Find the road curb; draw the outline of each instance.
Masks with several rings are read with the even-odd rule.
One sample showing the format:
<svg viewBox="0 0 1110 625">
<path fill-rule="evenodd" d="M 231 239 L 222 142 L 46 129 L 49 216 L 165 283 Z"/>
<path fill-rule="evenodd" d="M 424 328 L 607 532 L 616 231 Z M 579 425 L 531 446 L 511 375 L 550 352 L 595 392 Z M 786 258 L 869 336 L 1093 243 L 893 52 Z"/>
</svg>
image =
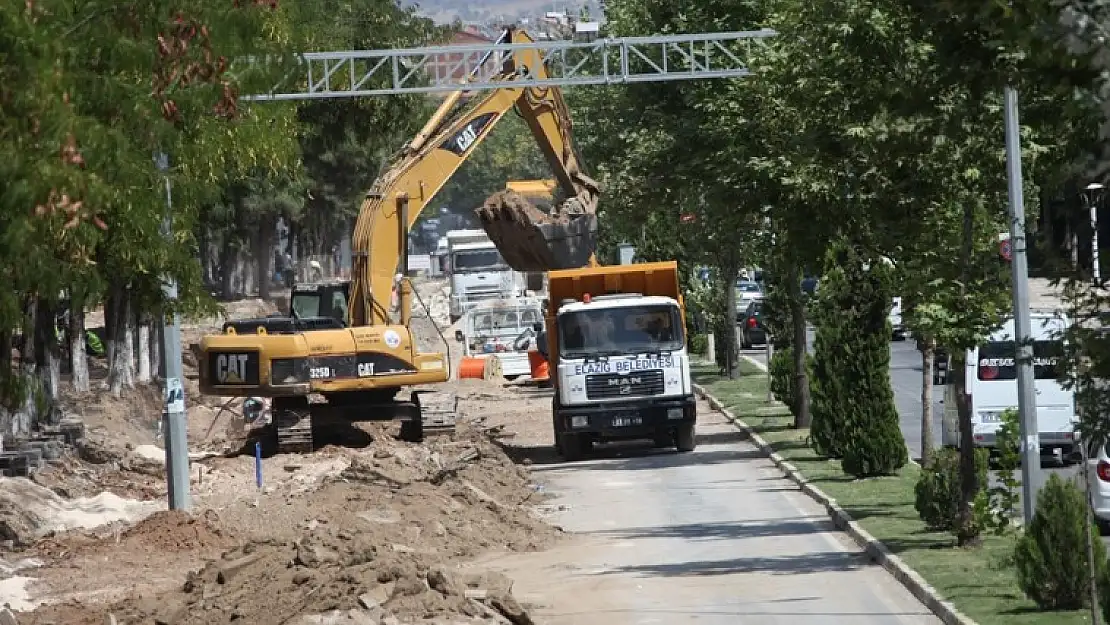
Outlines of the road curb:
<svg viewBox="0 0 1110 625">
<path fill-rule="evenodd" d="M 731 412 L 715 397 L 699 384 L 693 384 L 695 393 L 707 401 L 711 408 L 721 413 L 742 431 L 802 492 L 823 506 L 835 526 L 849 535 L 869 557 L 885 569 L 931 611 L 947 625 L 977 625 L 977 623 L 959 611 L 922 577 L 882 543 L 859 525 L 837 502 L 808 480 L 796 467 L 774 451 L 771 445 L 742 420 Z"/>
</svg>

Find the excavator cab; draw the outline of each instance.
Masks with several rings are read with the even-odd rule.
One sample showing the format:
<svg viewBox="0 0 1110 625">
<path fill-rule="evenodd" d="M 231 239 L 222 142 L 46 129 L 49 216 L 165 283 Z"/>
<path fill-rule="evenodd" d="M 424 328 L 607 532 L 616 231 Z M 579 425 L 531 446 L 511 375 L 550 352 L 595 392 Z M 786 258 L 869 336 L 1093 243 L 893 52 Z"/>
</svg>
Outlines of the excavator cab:
<svg viewBox="0 0 1110 625">
<path fill-rule="evenodd" d="M 295 287 L 291 294 L 290 303 L 290 316 L 303 319 L 316 318 L 331 318 L 339 328 L 346 327 L 348 315 L 348 306 L 350 283 L 346 281 L 331 282 L 302 285 Z"/>
<path fill-rule="evenodd" d="M 295 286 L 291 294 L 290 309 L 286 314 L 280 313 L 261 318 L 238 319 L 225 322 L 223 328 L 224 334 L 289 334 L 311 330 L 341 329 L 347 327 L 347 312 L 349 292 L 349 282 L 342 281 Z"/>
</svg>

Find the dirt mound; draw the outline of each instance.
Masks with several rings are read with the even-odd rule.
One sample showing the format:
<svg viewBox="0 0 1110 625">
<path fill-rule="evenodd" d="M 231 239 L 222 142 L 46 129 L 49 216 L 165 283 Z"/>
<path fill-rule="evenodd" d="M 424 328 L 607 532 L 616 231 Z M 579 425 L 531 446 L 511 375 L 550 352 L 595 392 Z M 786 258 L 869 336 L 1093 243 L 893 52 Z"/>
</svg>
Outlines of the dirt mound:
<svg viewBox="0 0 1110 625">
<path fill-rule="evenodd" d="M 306 457 L 270 457 L 265 468 L 267 488 L 218 505 L 219 515 L 162 512 L 116 535 L 59 537 L 54 548 L 36 554 L 49 562 L 33 575 L 56 590 L 33 617 L 67 623 L 101 623 L 109 611 L 124 623 L 170 622 L 185 625 L 235 621 L 244 624 L 343 622 L 365 623 L 367 618 L 393 616 L 401 623 L 532 622 L 509 593 L 509 581 L 493 576 L 477 577 L 458 574 L 453 564 L 492 551 L 527 551 L 545 548 L 559 533 L 531 513 L 539 498 L 526 469 L 513 464 L 482 428 L 463 420 L 453 435 L 430 437 L 422 444 L 410 444 L 389 436 L 387 424 L 367 424 L 370 442 L 361 450 L 330 446 Z M 234 482 L 253 488 L 253 458 L 218 458 L 206 464 L 205 485 Z M 198 486 L 196 500 L 217 504 Z M 73 570 L 96 572 L 74 580 Z"/>
<path fill-rule="evenodd" d="M 73 529 L 91 529 L 118 521 L 132 521 L 143 518 L 161 507 L 160 502 L 143 502 L 125 499 L 111 493 L 103 492 L 94 497 L 69 500 L 63 498 L 51 490 L 24 478 L 0 478 L 0 539 L 12 541 L 16 545 L 28 545 L 46 534 Z"/>
<path fill-rule="evenodd" d="M 114 614 L 124 622 L 147 622 L 152 619 L 163 619 L 179 625 L 200 625 L 221 622 L 265 625 L 288 621 L 296 616 L 350 611 L 379 618 L 389 615 L 411 622 L 450 616 L 489 617 L 495 612 L 514 623 L 532 622 L 510 593 L 511 582 L 496 575 L 460 575 L 444 565 L 429 564 L 427 554 L 380 545 L 357 532 L 330 530 L 313 532 L 292 543 L 251 543 L 225 553 L 221 558 L 190 574 L 178 592 L 116 608 Z"/>
<path fill-rule="evenodd" d="M 121 533 L 122 540 L 136 542 L 158 552 L 175 551 L 184 551 L 218 546 L 226 544 L 226 536 L 214 523 L 206 518 L 195 518 L 181 511 L 159 511 Z"/>
</svg>

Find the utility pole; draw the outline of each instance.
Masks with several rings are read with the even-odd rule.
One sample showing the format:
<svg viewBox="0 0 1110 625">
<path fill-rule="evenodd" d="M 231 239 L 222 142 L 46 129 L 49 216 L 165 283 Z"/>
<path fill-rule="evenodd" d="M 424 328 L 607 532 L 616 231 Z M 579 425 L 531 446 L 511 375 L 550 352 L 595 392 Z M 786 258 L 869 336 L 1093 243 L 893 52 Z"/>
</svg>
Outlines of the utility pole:
<svg viewBox="0 0 1110 625">
<path fill-rule="evenodd" d="M 165 401 L 162 417 L 162 430 L 165 436 L 166 474 L 170 510 L 188 510 L 190 506 L 190 476 L 188 452 L 186 411 L 183 386 L 183 372 L 180 330 L 175 313 L 164 311 L 160 316 L 161 333 L 163 340 L 162 358 L 165 375 Z M 172 199 L 170 178 L 166 174 L 164 178 L 166 198 L 166 215 L 163 227 L 166 238 L 172 236 Z M 163 293 L 167 302 L 175 302 L 178 296 L 176 281 L 168 277 L 163 284 Z M 160 153 L 155 158 L 158 169 L 166 173 L 169 167 L 167 154 Z"/>
<path fill-rule="evenodd" d="M 1037 496 L 1041 484 L 1039 434 L 1036 407 L 1030 310 L 1028 286 L 1027 246 L 1025 222 L 1018 111 L 1018 94 L 1012 86 L 1005 86 L 1004 93 L 1005 139 L 1012 252 L 1013 309 L 1016 351 L 1015 365 L 1017 376 L 1020 424 L 1022 469 L 1022 498 L 1024 523 L 1028 524 L 1034 516 Z"/>
</svg>

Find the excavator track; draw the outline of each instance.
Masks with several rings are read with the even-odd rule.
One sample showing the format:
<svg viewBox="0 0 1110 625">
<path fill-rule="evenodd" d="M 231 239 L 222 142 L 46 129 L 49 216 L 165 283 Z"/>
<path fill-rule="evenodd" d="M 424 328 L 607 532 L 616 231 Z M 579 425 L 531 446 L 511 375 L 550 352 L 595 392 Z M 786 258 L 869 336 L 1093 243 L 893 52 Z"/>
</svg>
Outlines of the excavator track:
<svg viewBox="0 0 1110 625">
<path fill-rule="evenodd" d="M 313 420 L 307 398 L 275 398 L 273 413 L 273 426 L 277 441 L 277 452 L 282 453 L 311 453 L 313 449 Z"/>
<path fill-rule="evenodd" d="M 419 405 L 422 427 L 424 435 L 449 435 L 455 431 L 458 414 L 458 397 L 456 393 L 436 391 L 413 392 L 414 401 Z"/>
</svg>

